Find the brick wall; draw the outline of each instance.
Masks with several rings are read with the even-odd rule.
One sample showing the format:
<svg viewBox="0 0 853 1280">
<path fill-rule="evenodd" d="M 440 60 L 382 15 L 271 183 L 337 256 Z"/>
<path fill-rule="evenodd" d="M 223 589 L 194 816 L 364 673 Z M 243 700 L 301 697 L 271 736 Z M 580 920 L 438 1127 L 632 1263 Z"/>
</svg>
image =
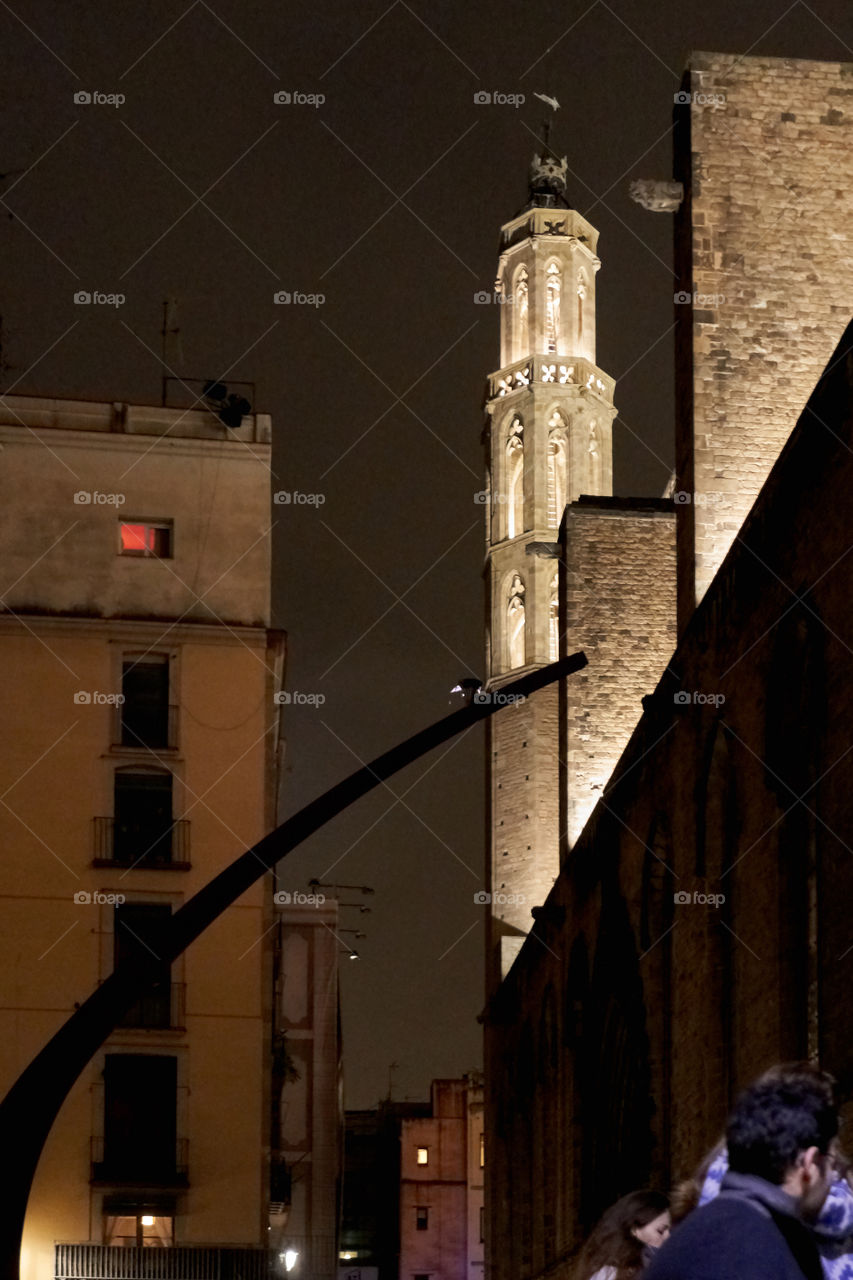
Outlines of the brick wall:
<svg viewBox="0 0 853 1280">
<path fill-rule="evenodd" d="M 692 55 L 683 87 L 692 102 L 676 108 L 676 177 L 684 182 L 687 196 L 678 216 L 676 233 L 678 288 L 693 301 L 676 305 L 677 347 L 684 355 L 692 346 L 692 361 L 680 358 L 677 432 L 677 491 L 690 497 L 679 516 L 679 559 L 686 572 L 678 610 L 682 628 L 722 561 L 850 317 L 853 280 L 853 64 L 701 53 Z M 690 579 L 695 550 L 695 590 Z"/>
<path fill-rule="evenodd" d="M 590 665 L 567 682 L 565 750 L 567 773 L 561 829 L 567 851 L 574 844 L 642 713 L 641 697 L 654 689 L 675 647 L 675 516 L 670 502 L 585 498 L 567 508 L 564 529 L 563 577 L 565 653 L 583 649 Z"/>
</svg>

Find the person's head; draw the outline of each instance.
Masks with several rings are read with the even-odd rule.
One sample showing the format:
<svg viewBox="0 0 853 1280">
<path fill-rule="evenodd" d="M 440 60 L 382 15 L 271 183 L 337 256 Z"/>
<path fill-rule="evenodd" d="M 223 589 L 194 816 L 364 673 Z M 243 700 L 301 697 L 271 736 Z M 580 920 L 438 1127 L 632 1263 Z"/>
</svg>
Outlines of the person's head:
<svg viewBox="0 0 853 1280">
<path fill-rule="evenodd" d="M 619 1200 L 606 1211 L 594 1229 L 582 1251 L 575 1272 L 576 1280 L 586 1280 L 604 1266 L 615 1267 L 620 1280 L 634 1275 L 642 1267 L 644 1248 L 658 1248 L 668 1236 L 670 1225 L 668 1197 L 660 1192 L 643 1190 L 630 1193 Z"/>
<path fill-rule="evenodd" d="M 827 1195 L 833 1174 L 832 1148 L 838 1133 L 838 1117 L 833 1097 L 831 1077 L 814 1069 L 807 1073 L 789 1068 L 775 1068 L 746 1089 L 741 1095 L 728 1122 L 726 1133 L 730 1169 L 734 1172 L 754 1175 L 782 1188 L 794 1197 L 805 1216 L 816 1216 Z"/>
</svg>

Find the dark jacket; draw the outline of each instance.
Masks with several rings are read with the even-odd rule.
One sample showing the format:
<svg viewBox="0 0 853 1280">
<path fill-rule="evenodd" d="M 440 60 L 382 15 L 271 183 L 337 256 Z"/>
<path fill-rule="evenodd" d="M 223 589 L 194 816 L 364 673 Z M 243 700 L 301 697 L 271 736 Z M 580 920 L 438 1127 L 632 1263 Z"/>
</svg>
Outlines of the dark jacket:
<svg viewBox="0 0 853 1280">
<path fill-rule="evenodd" d="M 804 1280 L 822 1280 L 822 1268 L 812 1233 L 797 1215 L 796 1201 L 781 1189 L 759 1178 L 730 1172 L 724 1177 L 720 1193 L 711 1203 L 690 1213 L 675 1229 L 670 1238 L 659 1250 L 644 1275 L 644 1280 Z"/>
</svg>

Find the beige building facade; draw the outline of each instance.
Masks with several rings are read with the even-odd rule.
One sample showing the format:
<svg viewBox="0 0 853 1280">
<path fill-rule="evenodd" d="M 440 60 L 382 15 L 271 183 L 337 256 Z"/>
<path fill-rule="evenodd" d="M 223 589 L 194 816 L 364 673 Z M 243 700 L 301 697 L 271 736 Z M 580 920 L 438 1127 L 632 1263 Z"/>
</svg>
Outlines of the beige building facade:
<svg viewBox="0 0 853 1280">
<path fill-rule="evenodd" d="M 273 1074 L 273 1088 L 279 1104 L 274 1108 L 273 1167 L 281 1172 L 282 1188 L 271 1196 L 270 1245 L 275 1255 L 291 1258 L 290 1280 L 336 1280 L 342 1204 L 344 1122 L 342 1050 L 338 969 L 345 941 L 339 932 L 339 902 L 317 890 L 307 895 L 285 885 L 290 883 L 283 863 L 275 895 L 275 1058 L 283 1051 L 287 1058 Z"/>
<path fill-rule="evenodd" d="M 274 825 L 279 691 L 283 677 L 284 636 L 270 628 L 270 420 L 258 414 L 229 429 L 208 412 L 7 395 L 0 403 L 0 543 L 3 571 L 0 653 L 7 730 L 0 753 L 2 864 L 0 871 L 0 1087 L 4 1092 L 39 1049 L 123 958 L 142 946 L 152 953 L 171 913 Z M 21 1273 L 25 1280 L 139 1274 L 138 1249 L 172 1246 L 164 1274 L 198 1275 L 238 1257 L 246 1275 L 262 1275 L 267 1260 L 272 976 L 272 878 L 267 876 L 240 899 L 173 965 L 127 1015 L 76 1082 L 51 1132 L 37 1172 L 25 1227 Z"/>
</svg>

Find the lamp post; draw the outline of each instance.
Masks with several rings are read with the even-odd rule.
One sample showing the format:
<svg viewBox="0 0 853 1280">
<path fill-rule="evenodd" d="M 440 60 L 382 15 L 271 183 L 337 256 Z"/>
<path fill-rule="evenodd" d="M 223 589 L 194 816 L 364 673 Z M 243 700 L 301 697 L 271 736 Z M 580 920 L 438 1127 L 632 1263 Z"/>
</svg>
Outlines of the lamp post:
<svg viewBox="0 0 853 1280">
<path fill-rule="evenodd" d="M 586 655 L 578 652 L 502 686 L 500 703 L 486 695 L 436 722 L 375 759 L 332 787 L 235 859 L 173 915 L 158 959 L 147 955 L 143 949 L 116 968 L 61 1027 L 25 1069 L 0 1103 L 0 1151 L 6 1153 L 3 1170 L 3 1214 L 0 1223 L 0 1275 L 6 1280 L 18 1280 L 21 1241 L 29 1194 L 42 1149 L 61 1107 L 78 1076 L 127 1010 L 161 977 L 164 962 L 171 963 L 258 879 L 301 843 L 360 798 L 427 752 L 503 708 L 587 666 Z"/>
</svg>

